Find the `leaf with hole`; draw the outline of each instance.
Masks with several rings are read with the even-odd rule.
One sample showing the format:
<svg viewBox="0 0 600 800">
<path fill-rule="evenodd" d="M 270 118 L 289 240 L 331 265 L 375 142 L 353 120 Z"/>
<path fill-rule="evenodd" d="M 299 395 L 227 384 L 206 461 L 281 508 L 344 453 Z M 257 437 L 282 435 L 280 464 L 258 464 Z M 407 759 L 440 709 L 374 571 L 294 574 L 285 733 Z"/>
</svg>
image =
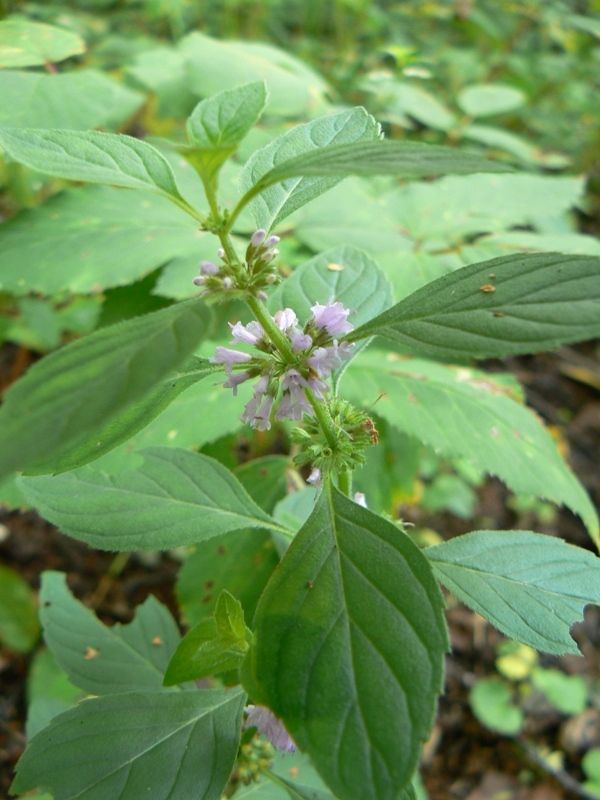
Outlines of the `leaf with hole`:
<svg viewBox="0 0 600 800">
<path fill-rule="evenodd" d="M 570 627 L 582 618 L 584 606 L 590 603 L 600 604 L 600 559 L 582 548 L 569 545 L 560 539 L 527 531 L 476 531 L 425 550 L 436 576 L 457 598 L 487 619 L 505 635 L 543 651 L 556 654 L 579 653 L 577 645 L 570 634 Z"/>
</svg>

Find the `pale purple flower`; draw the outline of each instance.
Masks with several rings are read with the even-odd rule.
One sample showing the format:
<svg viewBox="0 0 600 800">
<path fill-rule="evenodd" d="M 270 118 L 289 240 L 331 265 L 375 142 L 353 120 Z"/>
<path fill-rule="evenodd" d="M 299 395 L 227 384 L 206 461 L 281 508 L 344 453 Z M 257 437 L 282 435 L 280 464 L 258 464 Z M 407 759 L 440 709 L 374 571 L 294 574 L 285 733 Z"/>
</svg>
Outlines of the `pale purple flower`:
<svg viewBox="0 0 600 800">
<path fill-rule="evenodd" d="M 278 327 L 283 333 L 294 327 L 298 321 L 295 313 L 291 308 L 286 308 L 276 312 L 274 316 L 274 320 Z"/>
<path fill-rule="evenodd" d="M 355 492 L 354 495 L 354 499 L 353 497 L 355 503 L 365 508 L 367 508 L 367 504 L 365 494 L 361 492 Z"/>
<path fill-rule="evenodd" d="M 242 372 L 234 373 L 230 373 L 229 376 L 223 385 L 225 389 L 226 388 L 231 388 L 233 391 L 233 395 L 237 397 L 237 390 L 238 386 L 250 378 L 250 373 L 246 371 Z"/>
<path fill-rule="evenodd" d="M 257 229 L 254 233 L 251 238 L 251 243 L 255 248 L 260 246 L 264 242 L 266 235 L 266 230 L 262 229 Z"/>
<path fill-rule="evenodd" d="M 246 708 L 247 716 L 244 726 L 246 728 L 254 727 L 273 744 L 273 746 L 279 750 L 290 753 L 296 751 L 296 746 L 283 724 L 268 708 L 261 706 L 250 705 Z"/>
<path fill-rule="evenodd" d="M 220 346 L 216 348 L 215 353 L 211 359 L 211 363 L 223 364 L 227 372 L 230 373 L 235 364 L 245 363 L 251 360 L 252 358 L 249 354 Z"/>
<path fill-rule="evenodd" d="M 300 420 L 306 414 L 312 415 L 313 410 L 305 395 L 304 388 L 310 386 L 310 382 L 303 378 L 301 374 L 296 370 L 292 369 L 287 371 L 284 376 L 282 382 L 283 394 L 282 399 L 277 412 L 277 419 L 287 419 Z"/>
<path fill-rule="evenodd" d="M 199 269 L 202 275 L 216 275 L 219 271 L 219 267 L 212 262 L 207 260 L 202 260 L 199 265 Z"/>
<path fill-rule="evenodd" d="M 276 245 L 280 242 L 280 237 L 276 235 L 271 235 L 265 242 L 265 247 L 270 248 L 274 247 Z"/>
<path fill-rule="evenodd" d="M 255 345 L 263 338 L 264 332 L 261 325 L 256 321 L 252 321 L 245 326 L 239 321 L 233 325 L 229 324 L 234 342 L 237 342 Z"/>
<path fill-rule="evenodd" d="M 336 302 L 325 305 L 316 304 L 311 307 L 314 323 L 317 327 L 325 329 L 329 335 L 333 337 L 342 335 L 352 330 L 353 326 L 347 319 L 349 315 L 350 311 L 343 306 L 341 302 Z"/>
<path fill-rule="evenodd" d="M 303 350 L 307 350 L 312 347 L 313 341 L 311 336 L 302 332 L 299 329 L 295 328 L 287 333 L 292 344 L 292 348 L 295 352 L 299 352 Z"/>
<path fill-rule="evenodd" d="M 320 486 L 321 482 L 321 470 L 315 466 L 307 479 L 307 483 L 313 486 Z"/>
<path fill-rule="evenodd" d="M 269 375 L 262 375 L 255 385 L 253 397 L 245 406 L 242 416 L 242 420 L 253 427 L 259 430 L 268 430 L 270 427 L 270 415 L 274 399 L 267 391 L 269 384 Z"/>
<path fill-rule="evenodd" d="M 338 354 L 336 348 L 332 347 L 318 347 L 308 359 L 308 364 L 314 369 L 320 373 L 326 375 L 340 366 L 341 362 Z"/>
</svg>

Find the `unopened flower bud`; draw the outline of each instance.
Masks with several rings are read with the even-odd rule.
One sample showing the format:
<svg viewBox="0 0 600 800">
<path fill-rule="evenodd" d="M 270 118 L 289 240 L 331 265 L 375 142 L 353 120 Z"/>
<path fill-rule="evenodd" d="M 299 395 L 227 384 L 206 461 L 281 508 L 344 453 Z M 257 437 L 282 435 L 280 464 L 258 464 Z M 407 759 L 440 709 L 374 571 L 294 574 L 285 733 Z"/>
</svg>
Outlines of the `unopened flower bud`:
<svg viewBox="0 0 600 800">
<path fill-rule="evenodd" d="M 193 284 L 197 286 L 202 286 L 205 282 L 205 277 L 202 275 L 198 276 L 196 276 L 193 280 Z"/>
<path fill-rule="evenodd" d="M 226 258 L 225 257 L 225 251 L 222 247 L 217 250 L 217 256 L 222 259 Z"/>
<path fill-rule="evenodd" d="M 219 271 L 219 267 L 212 262 L 207 260 L 202 260 L 199 265 L 200 272 L 204 275 L 216 275 Z"/>
<path fill-rule="evenodd" d="M 233 281 L 231 277 L 227 276 L 225 277 L 224 277 L 222 282 L 223 284 L 223 288 L 227 289 L 231 289 L 233 286 Z"/>
<path fill-rule="evenodd" d="M 262 229 L 257 229 L 254 233 L 251 238 L 251 243 L 253 247 L 258 247 L 264 242 L 266 235 L 266 230 Z"/>
<path fill-rule="evenodd" d="M 280 237 L 276 235 L 271 235 L 265 242 L 265 247 L 269 248 L 273 247 L 280 242 Z"/>
</svg>

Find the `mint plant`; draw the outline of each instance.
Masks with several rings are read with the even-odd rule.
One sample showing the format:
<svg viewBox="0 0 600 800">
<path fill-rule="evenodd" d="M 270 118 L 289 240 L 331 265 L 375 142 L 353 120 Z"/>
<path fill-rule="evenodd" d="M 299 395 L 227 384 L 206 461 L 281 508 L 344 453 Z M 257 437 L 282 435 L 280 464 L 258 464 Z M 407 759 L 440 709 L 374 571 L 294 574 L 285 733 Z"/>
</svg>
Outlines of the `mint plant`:
<svg viewBox="0 0 600 800">
<path fill-rule="evenodd" d="M 75 687 L 92 696 L 39 726 L 18 766 L 13 792 L 45 789 L 57 800 L 116 797 L 171 799 L 260 796 L 268 780 L 281 797 L 349 800 L 410 798 L 421 745 L 433 724 L 448 643 L 440 584 L 512 638 L 551 653 L 579 652 L 568 631 L 589 602 L 600 602 L 600 565 L 592 552 L 528 531 L 477 531 L 421 551 L 400 523 L 370 510 L 368 480 L 354 481 L 377 447 L 380 421 L 501 477 L 512 488 L 566 505 L 581 517 L 597 545 L 599 522 L 592 504 L 538 419 L 525 408 L 511 386 L 470 366 L 473 360 L 540 351 L 600 334 L 600 257 L 554 254 L 517 254 L 472 264 L 429 283 L 395 305 L 386 277 L 366 254 L 347 246 L 316 257 L 286 277 L 280 267 L 275 225 L 349 175 L 394 175 L 406 179 L 507 170 L 504 166 L 459 149 L 382 139 L 378 124 L 360 107 L 294 127 L 251 155 L 242 172 L 243 193 L 231 208 L 224 208 L 219 193 L 221 170 L 260 116 L 267 97 L 263 83 L 250 83 L 201 101 L 188 119 L 188 143 L 164 143 L 164 150 L 133 138 L 110 133 L 1 128 L 0 145 L 9 159 L 60 178 L 152 192 L 170 201 L 215 238 L 214 256 L 200 258 L 195 297 L 96 331 L 46 356 L 8 391 L 0 413 L 0 479 L 20 470 L 19 487 L 28 501 L 65 533 L 98 548 L 122 552 L 197 547 L 183 569 L 180 596 L 184 607 L 205 592 L 206 604 L 183 639 L 168 609 L 150 598 L 127 626 L 106 627 L 72 597 L 62 574 L 46 573 L 42 582 L 40 616 L 48 648 Z M 278 496 L 276 457 L 234 472 L 210 455 L 173 446 L 147 448 L 130 471 L 94 463 L 142 430 L 185 390 L 205 381 L 216 382 L 224 404 L 233 394 L 241 423 L 260 432 L 284 425 L 292 442 L 294 494 Z M 179 185 L 167 156 L 174 151 L 194 167 L 204 186 L 208 212 L 196 206 Z M 277 748 L 304 754 L 309 784 L 293 783 L 258 732 Z M 240 218 L 252 211 L 257 229 L 241 246 Z M 201 403 L 190 413 L 201 419 Z"/>
</svg>

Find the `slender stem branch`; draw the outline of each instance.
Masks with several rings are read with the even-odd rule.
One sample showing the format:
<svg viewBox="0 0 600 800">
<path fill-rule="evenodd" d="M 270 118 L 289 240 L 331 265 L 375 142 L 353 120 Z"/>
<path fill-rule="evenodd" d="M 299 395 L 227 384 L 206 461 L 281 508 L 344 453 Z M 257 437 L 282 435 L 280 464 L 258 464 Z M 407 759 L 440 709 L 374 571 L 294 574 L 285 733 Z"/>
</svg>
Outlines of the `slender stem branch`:
<svg viewBox="0 0 600 800">
<path fill-rule="evenodd" d="M 281 330 L 277 326 L 264 304 L 257 298 L 251 295 L 245 298 L 246 302 L 263 328 L 286 361 L 293 362 L 295 358 L 290 342 Z"/>
<path fill-rule="evenodd" d="M 337 434 L 334 423 L 325 404 L 317 399 L 310 388 L 305 387 L 305 393 L 307 398 L 312 406 L 318 421 L 330 447 L 335 450 L 337 444 Z"/>
<path fill-rule="evenodd" d="M 352 494 L 352 471 L 349 469 L 341 469 L 338 474 L 338 486 L 341 492 L 343 492 L 346 496 L 350 497 Z"/>
</svg>

